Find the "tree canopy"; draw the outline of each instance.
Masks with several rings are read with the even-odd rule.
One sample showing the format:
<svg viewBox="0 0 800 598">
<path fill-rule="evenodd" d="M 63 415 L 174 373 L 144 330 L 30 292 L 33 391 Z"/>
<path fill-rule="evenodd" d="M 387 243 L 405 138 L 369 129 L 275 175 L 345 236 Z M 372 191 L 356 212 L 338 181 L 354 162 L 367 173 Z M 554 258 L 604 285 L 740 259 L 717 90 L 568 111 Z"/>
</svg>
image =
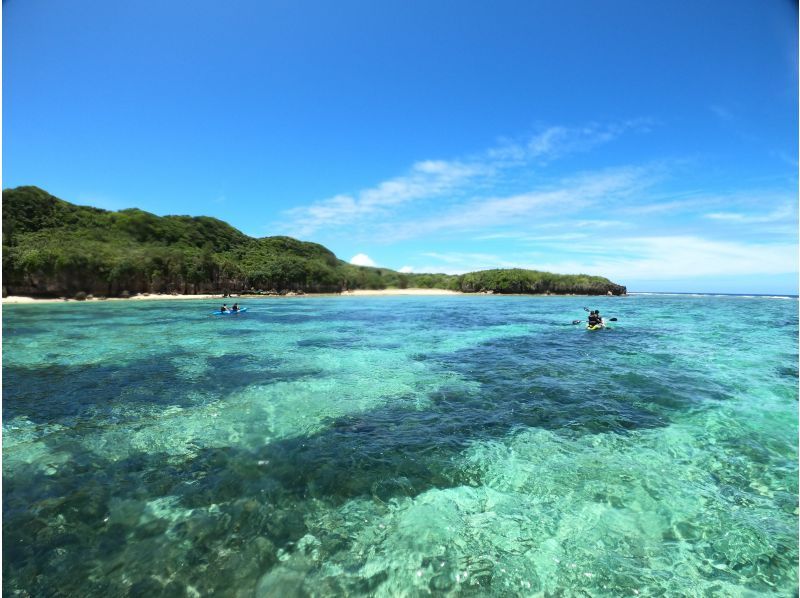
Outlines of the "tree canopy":
<svg viewBox="0 0 800 598">
<path fill-rule="evenodd" d="M 48 296 L 69 296 L 79 292 L 110 296 L 139 292 L 205 293 L 210 292 L 338 292 L 349 289 L 438 288 L 469 292 L 528 293 L 623 294 L 626 288 L 598 276 L 556 274 L 522 269 L 489 270 L 460 275 L 416 273 L 402 273 L 389 269 L 353 265 L 340 260 L 324 246 L 284 236 L 252 238 L 215 217 L 159 216 L 137 209 L 111 211 L 71 204 L 33 186 L 3 190 L 3 293 Z"/>
</svg>

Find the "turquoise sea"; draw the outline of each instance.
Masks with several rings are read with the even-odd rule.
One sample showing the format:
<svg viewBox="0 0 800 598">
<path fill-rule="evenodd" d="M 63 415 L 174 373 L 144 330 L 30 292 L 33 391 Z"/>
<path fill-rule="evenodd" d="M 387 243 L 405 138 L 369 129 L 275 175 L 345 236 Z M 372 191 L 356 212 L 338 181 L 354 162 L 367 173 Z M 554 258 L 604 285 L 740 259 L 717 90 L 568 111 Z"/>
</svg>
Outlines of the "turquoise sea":
<svg viewBox="0 0 800 598">
<path fill-rule="evenodd" d="M 219 303 L 194 301 L 109 302 L 3 306 L 3 595 L 11 596 L 727 596 L 796 595 L 798 568 L 798 301 L 784 298 L 635 295 L 624 297 L 330 297 L 246 300 L 246 315 L 210 317 Z M 571 321 L 585 317 L 584 305 L 618 319 L 611 329 L 592 333 Z"/>
</svg>

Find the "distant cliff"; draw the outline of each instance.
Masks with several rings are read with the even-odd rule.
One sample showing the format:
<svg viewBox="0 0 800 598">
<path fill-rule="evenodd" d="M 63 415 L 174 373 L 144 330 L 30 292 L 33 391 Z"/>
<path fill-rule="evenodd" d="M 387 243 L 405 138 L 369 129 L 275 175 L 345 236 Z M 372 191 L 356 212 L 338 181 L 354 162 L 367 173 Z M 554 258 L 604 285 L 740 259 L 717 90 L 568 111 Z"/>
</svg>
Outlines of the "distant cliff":
<svg viewBox="0 0 800 598">
<path fill-rule="evenodd" d="M 97 296 L 117 296 L 127 293 L 176 293 L 183 294 L 237 292 L 339 292 L 347 289 L 422 288 L 443 288 L 468 292 L 584 294 L 625 294 L 625 288 L 604 278 L 582 275 L 562 275 L 526 270 L 491 270 L 461 275 L 429 274 L 406 274 L 387 269 L 355 266 L 340 260 L 324 246 L 283 236 L 251 238 L 226 223 L 210 217 L 169 216 L 161 217 L 134 208 L 115 212 L 70 204 L 34 186 L 3 190 L 3 294 L 56 297 L 87 293 Z"/>
</svg>

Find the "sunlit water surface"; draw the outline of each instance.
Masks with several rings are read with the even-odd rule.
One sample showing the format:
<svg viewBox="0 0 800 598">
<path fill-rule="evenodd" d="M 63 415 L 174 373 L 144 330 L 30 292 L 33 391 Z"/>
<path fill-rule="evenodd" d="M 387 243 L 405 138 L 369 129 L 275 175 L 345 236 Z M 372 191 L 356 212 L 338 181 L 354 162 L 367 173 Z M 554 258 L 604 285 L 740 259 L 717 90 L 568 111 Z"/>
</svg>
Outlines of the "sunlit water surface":
<svg viewBox="0 0 800 598">
<path fill-rule="evenodd" d="M 385 596 L 450 595 L 723 596 L 794 595 L 797 583 L 798 541 L 798 305 L 796 299 L 642 296 L 620 298 L 455 296 L 247 300 L 248 313 L 226 318 L 207 315 L 217 304 L 191 301 L 29 305 L 3 307 L 3 593 L 10 596 Z M 587 304 L 618 320 L 613 329 L 593 333 L 573 324 Z"/>
</svg>

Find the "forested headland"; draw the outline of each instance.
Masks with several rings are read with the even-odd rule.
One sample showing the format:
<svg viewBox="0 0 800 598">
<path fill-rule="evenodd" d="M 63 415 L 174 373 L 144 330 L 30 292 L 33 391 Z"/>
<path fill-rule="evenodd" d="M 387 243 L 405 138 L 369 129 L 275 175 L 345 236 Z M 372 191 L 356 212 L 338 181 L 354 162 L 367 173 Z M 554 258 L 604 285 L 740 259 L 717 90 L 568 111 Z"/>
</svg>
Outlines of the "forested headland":
<svg viewBox="0 0 800 598">
<path fill-rule="evenodd" d="M 222 221 L 211 217 L 159 216 L 137 209 L 111 211 L 76 205 L 55 197 L 38 187 L 26 186 L 2 191 L 3 295 L 24 295 L 38 297 L 71 297 L 82 294 L 112 297 L 138 293 L 170 293 L 187 294 L 210 293 L 333 293 L 356 289 L 437 288 L 468 292 L 550 294 L 625 294 L 626 288 L 600 276 L 566 275 L 519 269 L 487 270 L 460 275 L 403 273 L 384 268 L 356 266 L 340 260 L 324 246 L 284 236 L 252 238 Z"/>
</svg>

